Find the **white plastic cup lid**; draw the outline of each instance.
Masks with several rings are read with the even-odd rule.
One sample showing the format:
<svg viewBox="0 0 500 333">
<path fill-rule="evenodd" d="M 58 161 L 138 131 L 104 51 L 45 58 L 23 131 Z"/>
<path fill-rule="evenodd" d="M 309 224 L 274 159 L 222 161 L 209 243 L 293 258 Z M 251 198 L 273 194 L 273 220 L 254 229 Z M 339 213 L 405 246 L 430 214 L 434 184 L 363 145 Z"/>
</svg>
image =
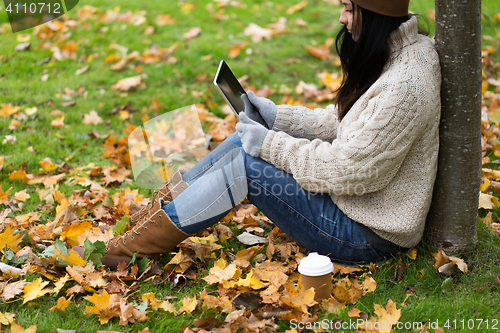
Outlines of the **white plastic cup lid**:
<svg viewBox="0 0 500 333">
<path fill-rule="evenodd" d="M 316 252 L 312 252 L 306 257 L 301 260 L 298 269 L 299 273 L 303 275 L 310 276 L 320 276 L 328 274 L 332 272 L 334 267 L 329 257 L 320 255 Z"/>
</svg>

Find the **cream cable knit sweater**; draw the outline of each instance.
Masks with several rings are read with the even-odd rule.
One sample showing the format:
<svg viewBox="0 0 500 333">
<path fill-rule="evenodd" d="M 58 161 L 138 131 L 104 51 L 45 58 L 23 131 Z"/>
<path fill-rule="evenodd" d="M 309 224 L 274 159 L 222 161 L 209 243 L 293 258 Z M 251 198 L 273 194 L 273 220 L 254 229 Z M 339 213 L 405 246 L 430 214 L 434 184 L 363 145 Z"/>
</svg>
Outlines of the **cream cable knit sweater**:
<svg viewBox="0 0 500 333">
<path fill-rule="evenodd" d="M 383 238 L 404 247 L 412 247 L 418 244 L 424 231 L 426 216 L 429 210 L 437 167 L 441 74 L 438 56 L 433 43 L 429 38 L 418 34 L 417 19 L 412 17 L 390 36 L 391 58 L 382 75 L 354 105 L 339 124 L 335 105 L 313 110 L 298 106 L 280 105 L 273 129 L 268 132 L 263 144 L 261 154 L 262 159 L 291 174 L 304 189 L 314 192 L 329 193 L 336 204 L 350 218 L 370 228 Z"/>
</svg>

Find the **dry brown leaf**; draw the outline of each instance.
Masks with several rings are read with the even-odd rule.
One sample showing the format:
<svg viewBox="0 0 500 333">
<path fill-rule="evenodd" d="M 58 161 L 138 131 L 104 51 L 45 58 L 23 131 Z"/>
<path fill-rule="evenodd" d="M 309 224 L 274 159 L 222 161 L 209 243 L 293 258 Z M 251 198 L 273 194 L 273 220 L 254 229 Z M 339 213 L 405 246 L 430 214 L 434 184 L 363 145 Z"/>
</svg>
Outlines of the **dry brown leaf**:
<svg viewBox="0 0 500 333">
<path fill-rule="evenodd" d="M 135 76 L 123 79 L 111 86 L 111 89 L 126 92 L 140 88 L 140 86 L 144 84 L 143 83 L 142 76 L 138 75 L 139 76 Z"/>
<path fill-rule="evenodd" d="M 494 196 L 481 192 L 479 194 L 479 204 L 478 208 L 491 209 L 492 209 L 500 205 L 500 202 L 498 198 Z"/>
<path fill-rule="evenodd" d="M 302 18 L 298 18 L 295 22 L 295 24 L 303 27 L 307 27 L 305 28 L 309 27 L 308 23 L 303 20 Z"/>
<path fill-rule="evenodd" d="M 311 46 L 307 46 L 306 49 L 310 54 L 322 60 L 328 59 L 332 59 L 334 57 L 333 56 L 330 52 L 330 48 L 323 44 L 318 47 Z"/>
<path fill-rule="evenodd" d="M 284 263 L 280 262 L 272 262 L 269 261 L 257 264 L 254 270 L 254 276 L 260 280 L 264 281 L 269 282 L 279 288 L 282 285 L 288 280 L 288 276 L 286 273 L 288 272 L 288 268 L 284 266 Z"/>
<path fill-rule="evenodd" d="M 83 123 L 85 124 L 94 125 L 101 124 L 103 121 L 101 117 L 99 116 L 95 110 L 91 110 L 89 114 L 85 114 L 84 116 Z"/>
<path fill-rule="evenodd" d="M 272 24 L 268 24 L 268 27 L 272 29 L 273 36 L 279 35 L 280 34 L 287 33 L 290 31 L 286 28 L 286 24 L 287 20 L 285 17 L 282 17 L 278 18 L 277 22 Z"/>
<path fill-rule="evenodd" d="M 170 260 L 170 262 L 165 265 L 165 269 L 166 268 L 173 265 L 175 266 L 173 270 L 174 272 L 182 274 L 194 263 L 193 259 L 187 255 L 181 250 Z"/>
<path fill-rule="evenodd" d="M 342 275 L 346 275 L 354 273 L 363 271 L 364 270 L 358 267 L 345 266 L 337 263 L 335 263 L 334 266 L 334 271 L 333 269 L 332 275 L 337 275 L 335 274 L 339 273 Z"/>
<path fill-rule="evenodd" d="M 242 43 L 237 43 L 232 46 L 229 51 L 229 58 L 232 59 L 237 57 L 240 53 L 248 44 L 248 42 L 240 42 Z"/>
<path fill-rule="evenodd" d="M 250 23 L 248 27 L 244 30 L 244 35 L 249 36 L 251 36 L 251 40 L 256 43 L 260 42 L 264 39 L 271 39 L 273 35 L 273 31 L 271 29 L 263 28 L 258 25 L 254 23 Z"/>
<path fill-rule="evenodd" d="M 1 297 L 2 297 L 4 301 L 8 301 L 24 291 L 24 289 L 25 285 L 29 282 L 23 281 L 17 281 L 7 285 L 3 290 Z"/>
<path fill-rule="evenodd" d="M 69 288 L 66 292 L 66 296 L 68 296 L 72 295 L 76 293 L 85 293 L 85 291 L 81 285 L 76 285 L 76 286 Z"/>
<path fill-rule="evenodd" d="M 314 299 L 315 295 L 314 287 L 304 291 L 301 284 L 300 279 L 297 290 L 293 283 L 286 283 L 284 286 L 285 290 L 283 292 L 283 296 L 279 299 L 287 305 L 303 313 L 308 313 L 308 307 L 313 305 L 317 303 Z"/>
<path fill-rule="evenodd" d="M 166 15 L 161 15 L 157 16 L 156 21 L 157 25 L 159 26 L 163 26 L 172 24 L 176 22 L 177 21 L 173 18 L 172 18 L 170 14 L 164 14 Z"/>
<path fill-rule="evenodd" d="M 326 299 L 322 301 L 322 308 L 329 313 L 334 314 L 340 314 L 341 311 L 346 308 L 345 304 L 339 303 L 336 299 L 332 297 L 333 298 Z"/>
<path fill-rule="evenodd" d="M 262 303 L 272 304 L 274 303 L 278 303 L 281 297 L 281 293 L 279 291 L 279 286 L 274 285 L 276 284 L 274 284 L 268 285 L 270 286 L 263 291 L 259 293 L 262 298 Z"/>
<path fill-rule="evenodd" d="M 291 15 L 298 11 L 300 11 L 304 9 L 307 6 L 308 2 L 306 1 L 301 1 L 301 2 L 294 5 L 288 8 L 286 12 L 289 15 Z"/>
<path fill-rule="evenodd" d="M 74 280 L 80 285 L 87 285 L 84 278 L 82 274 L 80 273 L 74 268 L 70 266 L 68 266 L 67 265 L 66 270 L 73 279 Z"/>
<path fill-rule="evenodd" d="M 64 127 L 64 122 L 63 122 L 65 117 L 63 116 L 59 118 L 57 118 L 51 121 L 51 126 L 53 126 L 59 128 Z"/>
<path fill-rule="evenodd" d="M 211 268 L 208 275 L 203 278 L 208 284 L 221 283 L 228 280 L 239 278 L 241 275 L 241 270 L 233 263 L 224 267 L 225 259 L 220 258 L 216 263 L 213 268 Z M 221 260 L 224 261 L 224 263 L 221 263 Z"/>
<path fill-rule="evenodd" d="M 22 123 L 17 120 L 16 119 L 12 119 L 11 122 L 8 127 L 9 130 L 15 130 L 18 126 L 22 125 L 20 124 Z"/>
<path fill-rule="evenodd" d="M 237 259 L 246 260 L 250 261 L 254 256 L 261 252 L 264 248 L 264 246 L 252 246 L 252 247 L 238 251 L 235 256 Z"/>
<path fill-rule="evenodd" d="M 438 272 L 449 276 L 453 274 L 455 266 L 464 273 L 468 272 L 468 267 L 464 260 L 457 257 L 451 256 L 447 256 L 443 250 L 439 249 L 437 253 L 433 254 L 435 262 L 434 267 Z"/>
<path fill-rule="evenodd" d="M 70 299 L 66 300 L 65 298 L 61 296 L 58 300 L 56 305 L 49 309 L 49 311 L 59 310 L 64 311 L 66 310 L 70 303 Z"/>
<path fill-rule="evenodd" d="M 27 190 L 21 190 L 23 191 L 16 192 L 14 195 L 14 200 L 18 201 L 22 201 L 23 202 L 30 198 L 30 196 L 27 192 Z"/>
<path fill-rule="evenodd" d="M 200 27 L 193 27 L 187 32 L 183 34 L 183 37 L 187 39 L 192 39 L 196 37 L 200 34 L 201 34 L 202 30 Z"/>
</svg>

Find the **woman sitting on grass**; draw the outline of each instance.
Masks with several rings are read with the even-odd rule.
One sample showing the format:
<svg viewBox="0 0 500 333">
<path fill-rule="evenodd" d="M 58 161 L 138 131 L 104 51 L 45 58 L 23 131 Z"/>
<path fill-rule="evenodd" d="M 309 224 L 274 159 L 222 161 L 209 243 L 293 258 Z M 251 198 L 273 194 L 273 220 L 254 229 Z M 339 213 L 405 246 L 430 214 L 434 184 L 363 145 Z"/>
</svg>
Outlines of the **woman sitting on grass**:
<svg viewBox="0 0 500 333">
<path fill-rule="evenodd" d="M 156 192 L 148 205 L 131 216 L 132 230 L 109 241 L 103 262 L 112 269 L 121 261 L 129 261 L 134 252 L 139 252 L 139 257 L 156 255 L 170 251 L 186 238 L 215 224 L 246 197 L 278 227 L 308 250 L 329 256 L 334 261 L 345 263 L 362 263 L 379 262 L 405 248 L 416 246 L 421 239 L 430 205 L 437 166 L 441 76 L 438 57 L 432 40 L 418 33 L 417 18 L 408 14 L 409 0 L 344 0 L 340 22 L 344 26 L 335 40 L 344 75 L 335 105 L 313 110 L 300 106 L 276 105 L 268 99 L 257 97 L 251 92 L 243 96 L 245 107 L 235 133 L 186 173 L 177 173 L 166 186 Z"/>
</svg>

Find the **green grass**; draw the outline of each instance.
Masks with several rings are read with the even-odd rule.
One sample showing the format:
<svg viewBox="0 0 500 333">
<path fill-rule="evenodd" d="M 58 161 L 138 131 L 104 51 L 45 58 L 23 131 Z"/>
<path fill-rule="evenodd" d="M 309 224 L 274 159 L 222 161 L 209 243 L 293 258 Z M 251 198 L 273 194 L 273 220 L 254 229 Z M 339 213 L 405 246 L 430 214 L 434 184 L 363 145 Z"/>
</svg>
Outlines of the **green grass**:
<svg viewBox="0 0 500 333">
<path fill-rule="evenodd" d="M 34 186 L 27 186 L 19 180 L 9 180 L 7 175 L 25 163 L 28 171 L 37 174 L 41 172 L 38 162 L 47 157 L 60 165 L 69 155 L 74 157 L 66 162 L 76 168 L 92 163 L 101 166 L 113 165 L 103 154 L 104 139 L 90 139 L 87 134 L 92 130 L 118 138 L 123 136 L 124 122 L 110 111 L 129 102 L 136 110 L 127 121 L 136 125 L 141 124 L 141 110 L 150 106 L 153 96 L 163 104 L 163 112 L 196 103 L 210 104 L 210 111 L 220 115 L 224 101 L 211 83 L 220 59 L 226 59 L 237 76 L 249 75 L 248 83 L 257 88 L 267 86 L 276 91 L 269 97 L 279 103 L 285 95 L 278 91 L 283 84 L 293 90 L 300 80 L 320 86 L 317 74 L 323 71 L 339 72 L 334 61 L 320 60 L 307 53 L 305 46 L 323 44 L 339 30 L 338 16 L 341 8 L 322 1 L 310 2 L 302 11 L 289 15 L 285 12 L 291 3 L 284 1 L 242 1 L 246 6 L 225 8 L 230 20 L 218 21 L 212 17 L 205 6 L 213 1 L 196 1 L 197 7 L 192 13 L 183 13 L 177 1 L 117 1 L 86 0 L 69 13 L 70 18 L 77 19 L 76 10 L 84 5 L 91 5 L 103 12 L 121 5 L 121 12 L 145 10 L 147 23 L 137 27 L 119 22 L 105 23 L 89 20 L 73 29 L 68 40 L 77 42 L 76 60 L 51 61 L 42 65 L 41 60 L 52 55 L 50 49 L 39 50 L 42 41 L 31 35 L 31 51 L 17 52 L 13 49 L 19 43 L 6 24 L 0 37 L 0 103 L 9 103 L 24 108 L 36 106 L 39 110 L 14 131 L 7 129 L 12 117 L 0 118 L 0 142 L 7 135 L 16 135 L 16 144 L 0 145 L 0 156 L 6 156 L 6 165 L 0 172 L 1 187 L 5 191 L 12 186 L 12 193 L 26 189 L 32 198 L 25 203 L 23 213 L 34 211 L 40 203 Z M 404 255 L 391 259 L 372 273 L 378 284 L 376 291 L 361 298 L 354 306 L 372 316 L 374 304 L 385 305 L 390 298 L 402 309 L 400 322 L 421 322 L 438 320 L 444 325 L 445 320 L 498 319 L 500 282 L 500 238 L 491 234 L 480 220 L 478 224 L 479 244 L 475 251 L 464 258 L 469 265 L 469 274 L 454 274 L 452 291 L 443 292 L 441 285 L 446 277 L 436 273 L 433 267 L 432 253 L 437 251 L 426 238 L 419 246 L 417 260 L 412 260 Z M 38 332 L 55 332 L 55 328 L 76 329 L 80 332 L 95 332 L 99 330 L 114 330 L 122 332 L 136 332 L 146 327 L 152 332 L 174 332 L 186 325 L 194 328 L 193 321 L 201 312 L 176 317 L 161 310 L 150 313 L 150 321 L 121 327 L 115 319 L 106 325 L 100 325 L 96 317 L 83 314 L 87 301 L 77 295 L 65 312 L 47 310 L 56 304 L 57 297 L 43 297 L 24 305 L 20 301 L 0 305 L 0 312 L 13 312 L 22 326 L 38 325 Z M 153 45 L 167 48 L 178 42 L 178 49 L 173 55 L 179 60 L 174 64 L 165 63 L 142 64 L 147 88 L 124 95 L 109 88 L 118 80 L 138 74 L 131 68 L 115 73 L 104 60 L 113 52 L 108 48 L 115 43 L 142 53 Z M 141 281 L 141 293 L 154 292 L 158 298 L 168 295 L 177 297 L 177 309 L 184 296 L 194 296 L 207 285 L 203 280 L 191 281 L 180 291 L 167 282 L 156 286 Z M 271 40 L 254 43 L 242 32 L 252 22 L 264 27 L 281 16 L 287 17 L 290 33 L 274 36 Z M 483 45 L 492 45 L 499 52 L 498 25 L 500 21 L 494 14 L 500 13 L 500 4 L 494 0 L 483 0 Z M 76 90 L 83 86 L 88 95 L 73 97 L 76 107 L 62 107 L 64 101 L 57 95 L 65 88 Z M 427 16 L 434 3 L 428 0 L 414 0 L 411 5 L 411 11 Z M 82 124 L 82 116 L 95 109 L 104 120 L 104 124 L 94 126 Z M 49 115 L 55 108 L 65 112 L 64 123 L 69 126 L 59 129 L 49 125 L 55 117 Z M 250 42 L 236 59 L 228 59 L 229 47 L 241 41 Z M 179 21 L 173 25 L 157 26 L 154 19 L 161 14 L 170 14 Z M 181 35 L 197 25 L 204 31 L 196 39 L 186 40 Z M 320 318 L 349 320 L 347 313 L 353 306 L 349 306 L 338 315 L 319 313 Z M 395 280 L 395 265 L 401 260 L 405 266 L 401 279 Z M 60 188 L 66 195 L 84 187 L 61 184 Z M 226 246 L 225 251 L 235 251 L 242 247 L 235 242 Z M 293 23 L 299 17 L 309 23 L 308 29 Z M 54 212 L 43 212 L 41 222 L 54 218 Z M 156 27 L 153 35 L 143 34 L 147 25 Z M 0 12 L 0 24 L 8 21 L 3 6 Z M 87 72 L 77 76 L 75 71 L 87 65 L 91 66 Z M 207 99 L 192 96 L 193 91 L 203 91 Z M 280 324 L 283 332 L 291 326 L 283 320 Z M 50 74 L 47 82 L 40 81 L 43 74 Z M 402 306 L 408 290 L 414 292 Z M 148 115 L 152 118 L 161 112 L 149 111 Z M 198 75 L 207 75 L 203 81 L 197 82 Z M 223 319 L 222 315 L 207 311 L 203 315 L 218 315 Z M 289 58 L 296 58 L 298 62 L 286 63 Z M 434 23 L 430 22 L 431 37 L 434 30 Z M 292 97 L 300 101 L 300 96 L 292 92 Z M 205 267 L 200 276 L 209 273 Z M 22 33 L 32 34 L 33 28 Z M 121 188 L 111 188 L 111 194 Z"/>
</svg>

